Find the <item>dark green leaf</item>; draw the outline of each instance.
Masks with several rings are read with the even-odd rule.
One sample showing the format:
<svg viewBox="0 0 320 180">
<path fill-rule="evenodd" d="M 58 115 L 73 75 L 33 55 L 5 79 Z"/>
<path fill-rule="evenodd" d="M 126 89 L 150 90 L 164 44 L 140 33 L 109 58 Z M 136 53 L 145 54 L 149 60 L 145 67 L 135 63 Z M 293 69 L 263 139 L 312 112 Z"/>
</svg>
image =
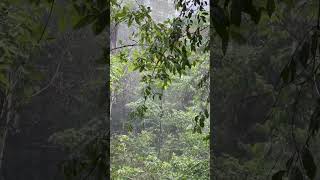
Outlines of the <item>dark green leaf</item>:
<svg viewBox="0 0 320 180">
<path fill-rule="evenodd" d="M 131 124 L 128 124 L 127 127 L 129 132 L 132 132 L 133 130 L 133 128 Z"/>
<path fill-rule="evenodd" d="M 128 20 L 128 26 L 130 27 L 132 25 L 133 19 L 131 16 Z"/>
<path fill-rule="evenodd" d="M 207 141 L 210 140 L 210 135 L 208 135 L 204 137 L 203 140 Z"/>
<path fill-rule="evenodd" d="M 207 119 L 209 117 L 209 113 L 207 109 L 206 110 L 205 108 L 204 113 Z"/>
<path fill-rule="evenodd" d="M 199 124 L 202 129 L 204 126 L 204 120 L 202 119 L 200 119 L 200 123 Z"/>
</svg>

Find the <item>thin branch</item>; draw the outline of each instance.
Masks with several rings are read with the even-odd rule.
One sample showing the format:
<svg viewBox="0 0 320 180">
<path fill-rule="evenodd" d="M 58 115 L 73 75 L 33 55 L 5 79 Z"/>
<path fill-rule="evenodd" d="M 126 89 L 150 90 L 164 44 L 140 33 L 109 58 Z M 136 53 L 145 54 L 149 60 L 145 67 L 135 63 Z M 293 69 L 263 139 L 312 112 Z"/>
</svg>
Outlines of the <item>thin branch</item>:
<svg viewBox="0 0 320 180">
<path fill-rule="evenodd" d="M 60 62 L 57 66 L 55 74 L 53 75 L 49 83 L 41 89 L 35 93 L 30 96 L 33 97 L 40 94 L 41 93 L 50 87 L 53 82 L 57 76 L 60 68 L 61 63 Z"/>
<path fill-rule="evenodd" d="M 55 1 L 56 0 L 52 0 L 50 9 L 49 16 L 44 27 L 44 28 L 38 41 L 38 43 L 41 41 L 44 35 L 50 20 L 52 16 L 53 9 Z"/>
<path fill-rule="evenodd" d="M 134 44 L 130 44 L 117 47 L 116 47 L 112 49 L 109 50 L 112 51 L 119 49 L 130 47 L 141 46 L 136 43 Z"/>
</svg>

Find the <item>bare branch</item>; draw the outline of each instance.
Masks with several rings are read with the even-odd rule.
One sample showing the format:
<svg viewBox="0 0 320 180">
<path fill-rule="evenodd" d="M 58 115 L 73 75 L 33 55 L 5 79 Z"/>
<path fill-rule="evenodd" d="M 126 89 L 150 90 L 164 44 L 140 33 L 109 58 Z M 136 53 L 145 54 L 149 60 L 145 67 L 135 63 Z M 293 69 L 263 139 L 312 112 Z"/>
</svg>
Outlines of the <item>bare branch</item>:
<svg viewBox="0 0 320 180">
<path fill-rule="evenodd" d="M 113 51 L 119 49 L 130 47 L 141 46 L 136 43 L 134 44 L 130 44 L 117 47 L 114 48 L 109 51 Z"/>
<path fill-rule="evenodd" d="M 48 25 L 52 15 L 54 5 L 55 1 L 56 0 L 52 0 L 50 9 L 49 16 L 44 27 L 44 28 L 38 41 L 38 44 L 42 39 L 43 37 Z"/>
<path fill-rule="evenodd" d="M 57 66 L 55 73 L 52 77 L 49 83 L 41 89 L 35 93 L 30 96 L 32 97 L 37 96 L 38 95 L 50 87 L 54 80 L 57 76 L 60 68 L 61 63 L 60 62 Z"/>
</svg>

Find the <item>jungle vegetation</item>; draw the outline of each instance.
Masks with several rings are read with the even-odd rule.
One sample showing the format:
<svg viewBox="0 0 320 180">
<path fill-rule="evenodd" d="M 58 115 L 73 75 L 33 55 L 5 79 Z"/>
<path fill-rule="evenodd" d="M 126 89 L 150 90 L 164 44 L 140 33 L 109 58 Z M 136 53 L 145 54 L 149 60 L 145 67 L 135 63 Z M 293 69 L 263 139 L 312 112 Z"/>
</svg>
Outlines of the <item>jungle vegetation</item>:
<svg viewBox="0 0 320 180">
<path fill-rule="evenodd" d="M 201 0 L 148 1 L 140 0 L 121 1 L 117 0 L 1 0 L 0 5 L 0 150 L 0 180 L 77 179 L 215 179 L 240 180 L 266 179 L 281 180 L 319 179 L 319 119 L 320 115 L 319 66 L 320 1 L 316 0 Z"/>
</svg>

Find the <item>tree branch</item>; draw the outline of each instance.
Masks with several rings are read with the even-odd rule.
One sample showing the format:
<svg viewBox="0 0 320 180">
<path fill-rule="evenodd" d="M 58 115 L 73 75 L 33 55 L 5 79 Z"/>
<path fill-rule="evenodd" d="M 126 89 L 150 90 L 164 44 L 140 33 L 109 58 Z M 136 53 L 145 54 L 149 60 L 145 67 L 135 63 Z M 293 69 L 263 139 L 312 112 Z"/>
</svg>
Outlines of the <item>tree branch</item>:
<svg viewBox="0 0 320 180">
<path fill-rule="evenodd" d="M 136 43 L 134 44 L 130 44 L 117 47 L 116 47 L 112 49 L 109 50 L 112 51 L 119 49 L 130 47 L 141 46 Z"/>
<path fill-rule="evenodd" d="M 30 96 L 33 97 L 40 94 L 41 93 L 50 87 L 50 86 L 53 82 L 55 78 L 56 78 L 60 68 L 61 63 L 60 62 L 57 66 L 55 74 L 53 75 L 49 83 L 41 89 L 35 93 Z"/>
<path fill-rule="evenodd" d="M 38 41 L 38 44 L 42 39 L 43 37 L 48 25 L 52 15 L 54 5 L 55 1 L 56 0 L 52 0 L 50 9 L 49 16 L 44 27 L 44 28 Z"/>
</svg>

